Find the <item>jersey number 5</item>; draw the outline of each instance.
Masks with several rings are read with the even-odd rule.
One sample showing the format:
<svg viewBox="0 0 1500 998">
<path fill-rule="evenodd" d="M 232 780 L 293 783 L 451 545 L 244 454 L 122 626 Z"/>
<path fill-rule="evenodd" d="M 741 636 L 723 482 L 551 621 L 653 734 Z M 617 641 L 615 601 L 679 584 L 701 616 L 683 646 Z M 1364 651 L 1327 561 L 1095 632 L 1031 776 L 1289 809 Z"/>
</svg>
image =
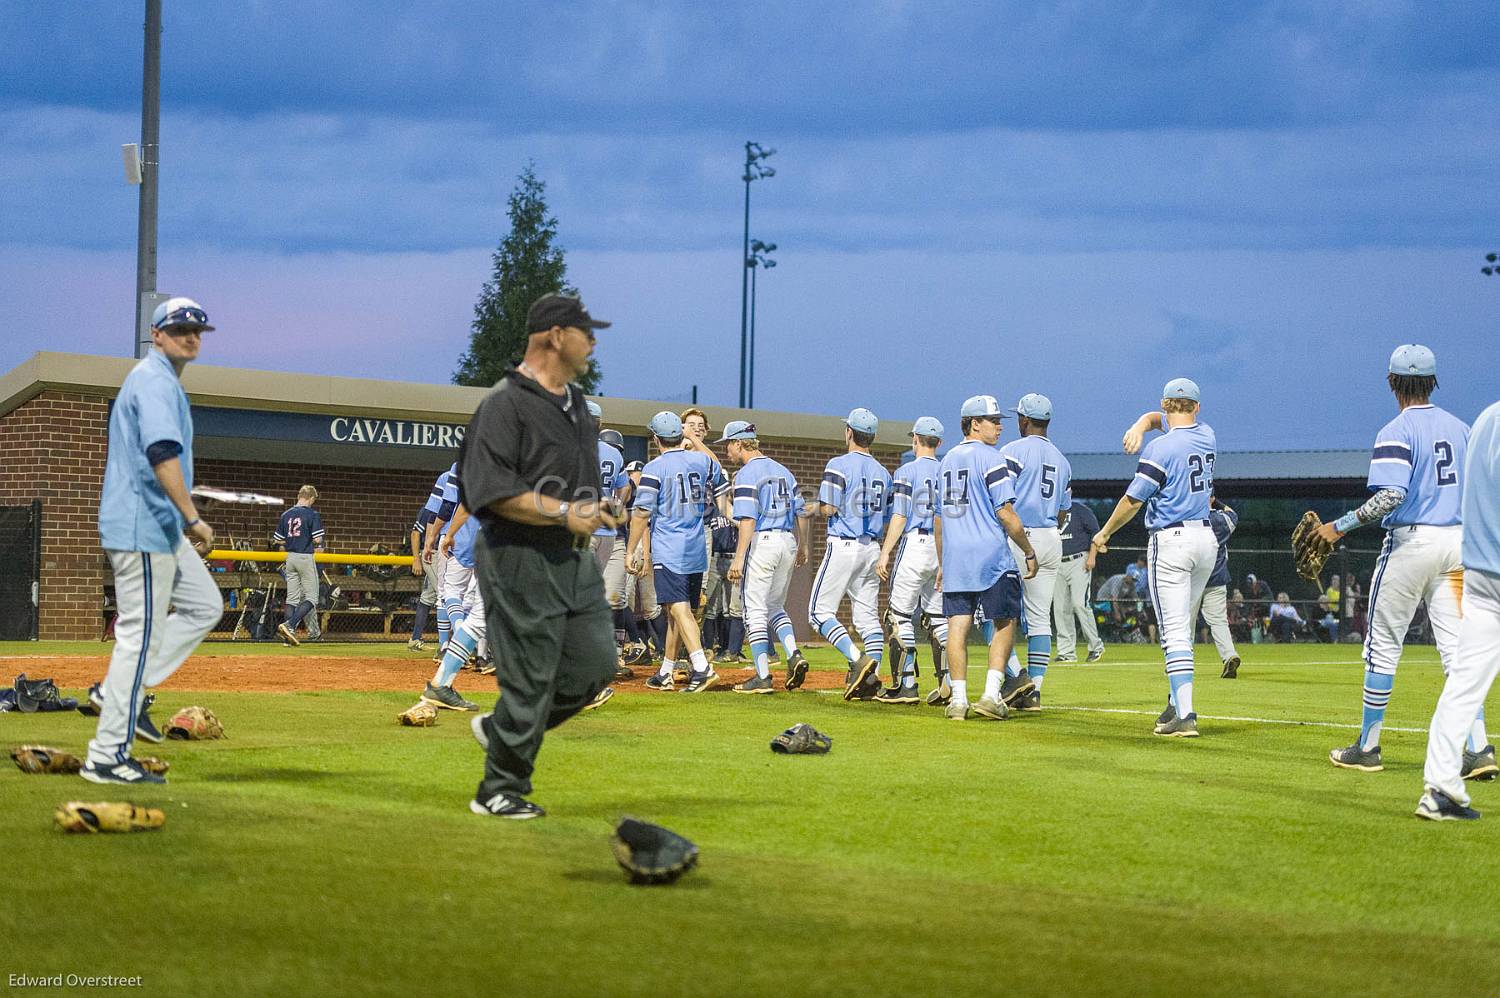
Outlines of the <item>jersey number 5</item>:
<svg viewBox="0 0 1500 998">
<path fill-rule="evenodd" d="M 1040 493 L 1042 498 L 1048 500 L 1052 499 L 1056 491 L 1057 467 L 1047 464 L 1043 464 L 1040 479 Z"/>
</svg>

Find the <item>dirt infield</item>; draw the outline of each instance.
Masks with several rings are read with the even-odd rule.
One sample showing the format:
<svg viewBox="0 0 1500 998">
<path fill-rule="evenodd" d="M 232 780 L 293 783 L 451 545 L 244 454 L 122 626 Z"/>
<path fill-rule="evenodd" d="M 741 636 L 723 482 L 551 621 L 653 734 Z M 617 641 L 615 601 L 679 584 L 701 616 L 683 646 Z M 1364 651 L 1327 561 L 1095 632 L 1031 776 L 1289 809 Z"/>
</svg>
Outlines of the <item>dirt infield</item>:
<svg viewBox="0 0 1500 998">
<path fill-rule="evenodd" d="M 195 655 L 169 681 L 166 688 L 210 692 L 285 692 L 346 690 L 359 691 L 420 691 L 435 667 L 426 656 L 408 659 L 309 656 L 305 658 Z M 32 678 L 51 677 L 62 689 L 85 689 L 105 674 L 109 656 L 73 656 L 0 657 L 0 681 L 6 682 L 22 671 Z M 453 684 L 460 693 L 482 694 L 496 690 L 494 678 L 463 671 Z M 804 689 L 840 689 L 842 676 L 835 672 L 810 672 Z M 655 670 L 637 666 L 634 679 L 612 684 L 618 692 L 648 692 L 643 683 Z M 750 677 L 751 669 L 719 669 L 720 681 L 715 693 Z M 780 690 L 781 675 L 773 672 Z"/>
</svg>

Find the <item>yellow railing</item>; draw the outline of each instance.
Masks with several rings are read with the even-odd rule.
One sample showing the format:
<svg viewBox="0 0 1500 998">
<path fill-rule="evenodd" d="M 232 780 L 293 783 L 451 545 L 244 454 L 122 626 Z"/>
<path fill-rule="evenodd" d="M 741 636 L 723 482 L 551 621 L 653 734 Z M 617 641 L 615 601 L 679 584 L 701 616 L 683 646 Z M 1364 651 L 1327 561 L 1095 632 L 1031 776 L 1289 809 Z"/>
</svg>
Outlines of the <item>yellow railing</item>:
<svg viewBox="0 0 1500 998">
<path fill-rule="evenodd" d="M 313 556 L 316 563 L 411 566 L 412 559 L 410 555 L 347 554 L 328 552 L 318 552 Z M 280 551 L 248 551 L 215 549 L 208 553 L 205 560 L 225 560 L 281 563 L 285 561 L 287 553 Z"/>
</svg>

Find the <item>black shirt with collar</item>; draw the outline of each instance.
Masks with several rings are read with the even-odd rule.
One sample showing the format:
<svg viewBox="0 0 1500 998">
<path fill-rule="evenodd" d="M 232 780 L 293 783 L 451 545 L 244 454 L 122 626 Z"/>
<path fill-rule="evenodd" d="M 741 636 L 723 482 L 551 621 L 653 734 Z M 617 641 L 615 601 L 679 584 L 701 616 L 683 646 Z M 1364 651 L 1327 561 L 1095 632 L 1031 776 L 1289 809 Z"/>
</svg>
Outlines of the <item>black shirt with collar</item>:
<svg viewBox="0 0 1500 998">
<path fill-rule="evenodd" d="M 572 544 L 573 535 L 563 526 L 522 524 L 501 517 L 490 509 L 491 504 L 533 491 L 561 500 L 572 501 L 598 499 L 600 492 L 598 453 L 598 423 L 587 410 L 583 391 L 575 384 L 568 384 L 566 394 L 556 395 L 512 367 L 479 405 L 467 429 L 459 453 L 459 490 L 464 505 L 478 519 L 489 544 L 552 547 Z"/>
</svg>

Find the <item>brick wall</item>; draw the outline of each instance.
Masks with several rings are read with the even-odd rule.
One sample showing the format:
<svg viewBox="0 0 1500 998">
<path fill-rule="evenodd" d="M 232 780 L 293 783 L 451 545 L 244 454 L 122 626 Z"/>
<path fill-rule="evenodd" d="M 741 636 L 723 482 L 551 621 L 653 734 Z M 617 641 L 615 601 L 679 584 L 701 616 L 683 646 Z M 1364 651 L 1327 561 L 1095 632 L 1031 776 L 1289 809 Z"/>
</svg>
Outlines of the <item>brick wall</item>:
<svg viewBox="0 0 1500 998">
<path fill-rule="evenodd" d="M 97 539 L 97 513 L 107 446 L 108 397 L 48 390 L 0 419 L 0 505 L 23 505 L 40 498 L 43 506 L 43 524 L 40 634 L 45 639 L 93 639 L 99 636 L 107 565 Z M 278 496 L 291 504 L 301 484 L 314 484 L 321 494 L 317 505 L 325 524 L 329 551 L 361 553 L 377 542 L 404 549 L 409 526 L 428 494 L 434 474 L 424 471 L 336 468 L 304 464 L 199 459 L 194 467 L 196 484 Z M 220 505 L 204 509 L 223 546 L 245 538 L 264 551 L 282 508 Z M 815 495 L 826 461 L 844 450 L 840 440 L 823 444 L 766 442 L 765 452 L 792 470 L 809 498 Z M 797 573 L 789 602 L 800 631 L 807 590 L 825 544 L 821 521 L 814 528 L 809 564 Z M 900 461 L 900 450 L 878 447 L 874 456 L 893 471 Z"/>
<path fill-rule="evenodd" d="M 104 561 L 97 534 L 97 508 L 107 446 L 108 399 L 49 390 L 0 419 L 0 505 L 23 505 L 40 498 L 42 505 L 42 581 L 40 591 L 40 634 L 47 638 L 97 639 L 100 631 Z"/>
</svg>

